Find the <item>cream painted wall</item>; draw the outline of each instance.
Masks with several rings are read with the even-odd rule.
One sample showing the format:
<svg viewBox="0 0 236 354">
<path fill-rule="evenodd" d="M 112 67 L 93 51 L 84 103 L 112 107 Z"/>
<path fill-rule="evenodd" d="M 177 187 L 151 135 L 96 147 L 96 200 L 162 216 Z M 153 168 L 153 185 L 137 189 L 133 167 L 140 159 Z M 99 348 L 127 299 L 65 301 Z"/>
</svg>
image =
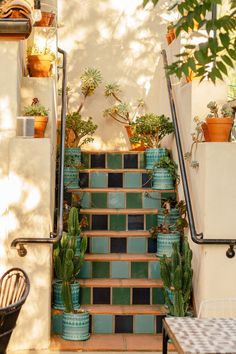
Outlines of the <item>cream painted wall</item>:
<svg viewBox="0 0 236 354">
<path fill-rule="evenodd" d="M 142 9 L 142 0 L 85 0 L 59 0 L 59 22 L 61 26 L 59 30 L 59 45 L 68 52 L 69 83 L 74 92 L 71 102 L 72 108 L 76 108 L 78 104 L 79 79 L 84 69 L 91 66 L 101 70 L 103 77 L 103 83 L 94 96 L 88 99 L 84 112 L 84 116 L 92 116 L 98 125 L 94 143 L 86 146 L 86 149 L 103 150 L 124 150 L 130 147 L 124 128 L 118 123 L 103 117 L 103 111 L 109 105 L 103 94 L 105 83 L 118 81 L 124 91 L 124 98 L 134 103 L 136 99 L 143 98 L 147 105 L 147 111 L 157 111 L 157 98 L 160 93 L 155 88 L 161 46 L 165 37 L 166 21 L 161 17 L 166 11 L 165 1 L 161 1 L 156 9 Z"/>
</svg>

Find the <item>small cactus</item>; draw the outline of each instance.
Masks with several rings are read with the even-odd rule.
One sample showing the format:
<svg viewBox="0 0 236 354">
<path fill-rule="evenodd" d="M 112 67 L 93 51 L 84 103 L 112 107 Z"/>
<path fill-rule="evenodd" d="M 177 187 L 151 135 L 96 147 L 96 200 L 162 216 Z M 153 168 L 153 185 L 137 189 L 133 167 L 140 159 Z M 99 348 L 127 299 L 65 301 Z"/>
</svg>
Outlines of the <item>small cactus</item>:
<svg viewBox="0 0 236 354">
<path fill-rule="evenodd" d="M 78 211 L 76 207 L 72 207 L 69 214 L 68 225 L 68 232 L 63 232 L 62 238 L 59 244 L 55 246 L 53 254 L 54 262 L 55 273 L 57 278 L 62 281 L 62 298 L 67 311 L 72 313 L 73 309 L 72 298 L 70 284 L 74 282 L 75 278 L 79 273 L 84 260 L 84 256 L 87 248 L 87 238 L 83 236 L 81 243 L 79 256 L 75 256 L 76 251 L 77 237 L 80 232 L 80 226 L 78 216 Z"/>
<path fill-rule="evenodd" d="M 182 256 L 178 250 L 177 242 L 173 244 L 173 252 L 170 261 L 165 256 L 160 260 L 161 268 L 161 277 L 163 281 L 164 288 L 164 292 L 165 300 L 169 310 L 169 314 L 173 316 L 177 316 L 182 317 L 186 316 L 188 313 L 192 288 L 192 281 L 193 271 L 191 267 L 192 256 L 192 252 L 189 246 L 187 241 L 185 239 L 183 246 L 183 251 Z M 171 298 L 170 293 L 174 294 L 174 298 L 172 302 Z"/>
</svg>

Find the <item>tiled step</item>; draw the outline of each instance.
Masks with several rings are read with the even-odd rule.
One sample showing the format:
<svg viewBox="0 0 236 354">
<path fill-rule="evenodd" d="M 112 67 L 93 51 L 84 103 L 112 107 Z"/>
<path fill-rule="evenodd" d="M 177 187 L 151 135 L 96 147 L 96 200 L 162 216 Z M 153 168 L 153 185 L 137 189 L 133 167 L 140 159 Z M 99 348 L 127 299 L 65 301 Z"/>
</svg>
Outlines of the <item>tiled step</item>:
<svg viewBox="0 0 236 354">
<path fill-rule="evenodd" d="M 158 211 L 158 209 L 156 208 L 151 208 L 143 210 L 130 208 L 130 209 L 119 208 L 115 209 L 105 209 L 96 208 L 92 209 L 80 209 L 80 214 L 87 214 L 98 215 L 105 214 L 109 215 L 126 214 L 142 215 L 143 214 L 152 214 L 157 215 Z"/>
<path fill-rule="evenodd" d="M 90 332 L 95 334 L 100 333 L 148 333 L 153 334 L 162 332 L 162 320 L 166 314 L 166 310 L 164 306 L 160 305 L 88 305 L 84 305 L 80 308 L 88 310 L 90 317 Z M 58 323 L 62 321 L 62 311 L 56 310 L 52 310 L 53 318 L 53 322 L 57 321 L 58 329 L 54 333 L 57 331 L 59 332 L 61 327 Z"/>
<path fill-rule="evenodd" d="M 144 156 L 144 152 L 123 151 L 103 152 L 105 153 L 99 152 L 91 152 L 83 151 L 82 154 L 82 162 L 85 168 L 92 169 L 90 168 L 109 169 L 144 169 L 145 167 Z"/>
<path fill-rule="evenodd" d="M 98 253 L 102 254 L 115 253 L 127 253 L 131 254 L 140 253 L 157 253 L 157 241 L 151 238 L 149 231 L 99 231 L 88 231 L 82 234 L 82 236 L 86 235 L 88 238 L 88 244 L 87 253 Z"/>
<path fill-rule="evenodd" d="M 112 279 L 131 279 L 129 278 L 138 279 L 156 279 L 160 278 L 160 260 L 153 254 L 114 254 L 85 254 L 85 261 L 83 265 L 80 273 L 78 278 L 87 279 L 95 278 Z"/>
<path fill-rule="evenodd" d="M 163 286 L 162 281 L 158 279 L 79 279 L 80 287 L 80 302 L 82 305 L 95 304 L 120 305 L 160 305 L 164 304 L 164 298 L 162 286 Z"/>
<path fill-rule="evenodd" d="M 158 334 L 153 335 L 151 334 L 91 334 L 90 339 L 86 341 L 67 341 L 63 340 L 59 335 L 55 335 L 51 338 L 51 342 L 50 351 L 84 351 L 91 352 L 97 351 L 118 352 L 116 351 L 123 352 L 127 351 L 130 352 L 138 351 L 143 352 L 162 352 L 162 335 Z M 168 348 L 169 351 L 174 351 L 175 349 L 173 345 L 169 343 Z"/>
</svg>

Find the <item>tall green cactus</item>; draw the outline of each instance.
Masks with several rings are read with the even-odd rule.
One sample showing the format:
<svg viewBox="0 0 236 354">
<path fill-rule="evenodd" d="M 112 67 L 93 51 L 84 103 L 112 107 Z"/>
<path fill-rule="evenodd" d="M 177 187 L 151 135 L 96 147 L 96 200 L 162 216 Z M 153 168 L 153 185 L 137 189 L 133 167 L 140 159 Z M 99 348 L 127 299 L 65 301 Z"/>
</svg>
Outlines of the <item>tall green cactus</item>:
<svg viewBox="0 0 236 354">
<path fill-rule="evenodd" d="M 192 288 L 192 281 L 193 271 L 191 266 L 192 256 L 192 252 L 186 239 L 183 244 L 182 256 L 179 251 L 177 243 L 173 243 L 173 251 L 170 259 L 168 259 L 164 256 L 160 262 L 161 277 L 163 281 L 164 288 L 164 292 L 165 300 L 169 310 L 169 314 L 173 316 L 177 316 L 182 317 L 186 316 L 188 313 L 190 303 L 190 299 Z M 173 297 L 170 295 L 173 294 Z"/>
<path fill-rule="evenodd" d="M 80 249 L 80 255 L 75 257 L 77 241 L 77 237 L 80 232 L 80 227 L 77 208 L 72 207 L 69 214 L 68 223 L 68 232 L 63 232 L 62 238 L 59 244 L 55 246 L 53 255 L 54 257 L 54 264 L 55 272 L 57 279 L 62 280 L 62 298 L 67 312 L 73 312 L 72 296 L 70 286 L 75 280 L 76 277 L 79 273 L 84 260 L 84 256 L 87 248 L 87 238 L 83 237 L 81 242 Z"/>
</svg>

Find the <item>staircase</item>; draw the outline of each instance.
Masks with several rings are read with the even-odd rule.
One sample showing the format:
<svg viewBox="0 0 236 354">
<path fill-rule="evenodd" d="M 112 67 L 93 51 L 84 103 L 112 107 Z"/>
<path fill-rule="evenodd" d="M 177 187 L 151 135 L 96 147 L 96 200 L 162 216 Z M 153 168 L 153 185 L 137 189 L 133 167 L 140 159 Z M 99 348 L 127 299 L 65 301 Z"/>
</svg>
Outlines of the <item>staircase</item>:
<svg viewBox="0 0 236 354">
<path fill-rule="evenodd" d="M 156 225 L 158 209 L 160 208 L 162 199 L 175 195 L 175 190 L 165 191 L 152 190 L 150 177 L 144 166 L 144 152 L 130 152 L 92 153 L 84 152 L 82 156 L 82 161 L 85 168 L 80 174 L 80 181 L 81 189 L 71 191 L 73 201 L 81 205 L 80 216 L 87 216 L 88 226 L 82 235 L 88 235 L 88 249 L 80 276 L 80 302 L 83 308 L 87 309 L 91 316 L 90 330 L 91 338 L 86 342 L 68 342 L 55 335 L 52 339 L 51 350 L 75 350 L 94 351 L 98 350 L 117 351 L 161 351 L 162 339 L 162 320 L 166 312 L 164 305 L 162 282 L 160 278 L 160 263 L 156 255 L 156 240 L 151 239 L 148 231 L 151 227 Z"/>
</svg>

